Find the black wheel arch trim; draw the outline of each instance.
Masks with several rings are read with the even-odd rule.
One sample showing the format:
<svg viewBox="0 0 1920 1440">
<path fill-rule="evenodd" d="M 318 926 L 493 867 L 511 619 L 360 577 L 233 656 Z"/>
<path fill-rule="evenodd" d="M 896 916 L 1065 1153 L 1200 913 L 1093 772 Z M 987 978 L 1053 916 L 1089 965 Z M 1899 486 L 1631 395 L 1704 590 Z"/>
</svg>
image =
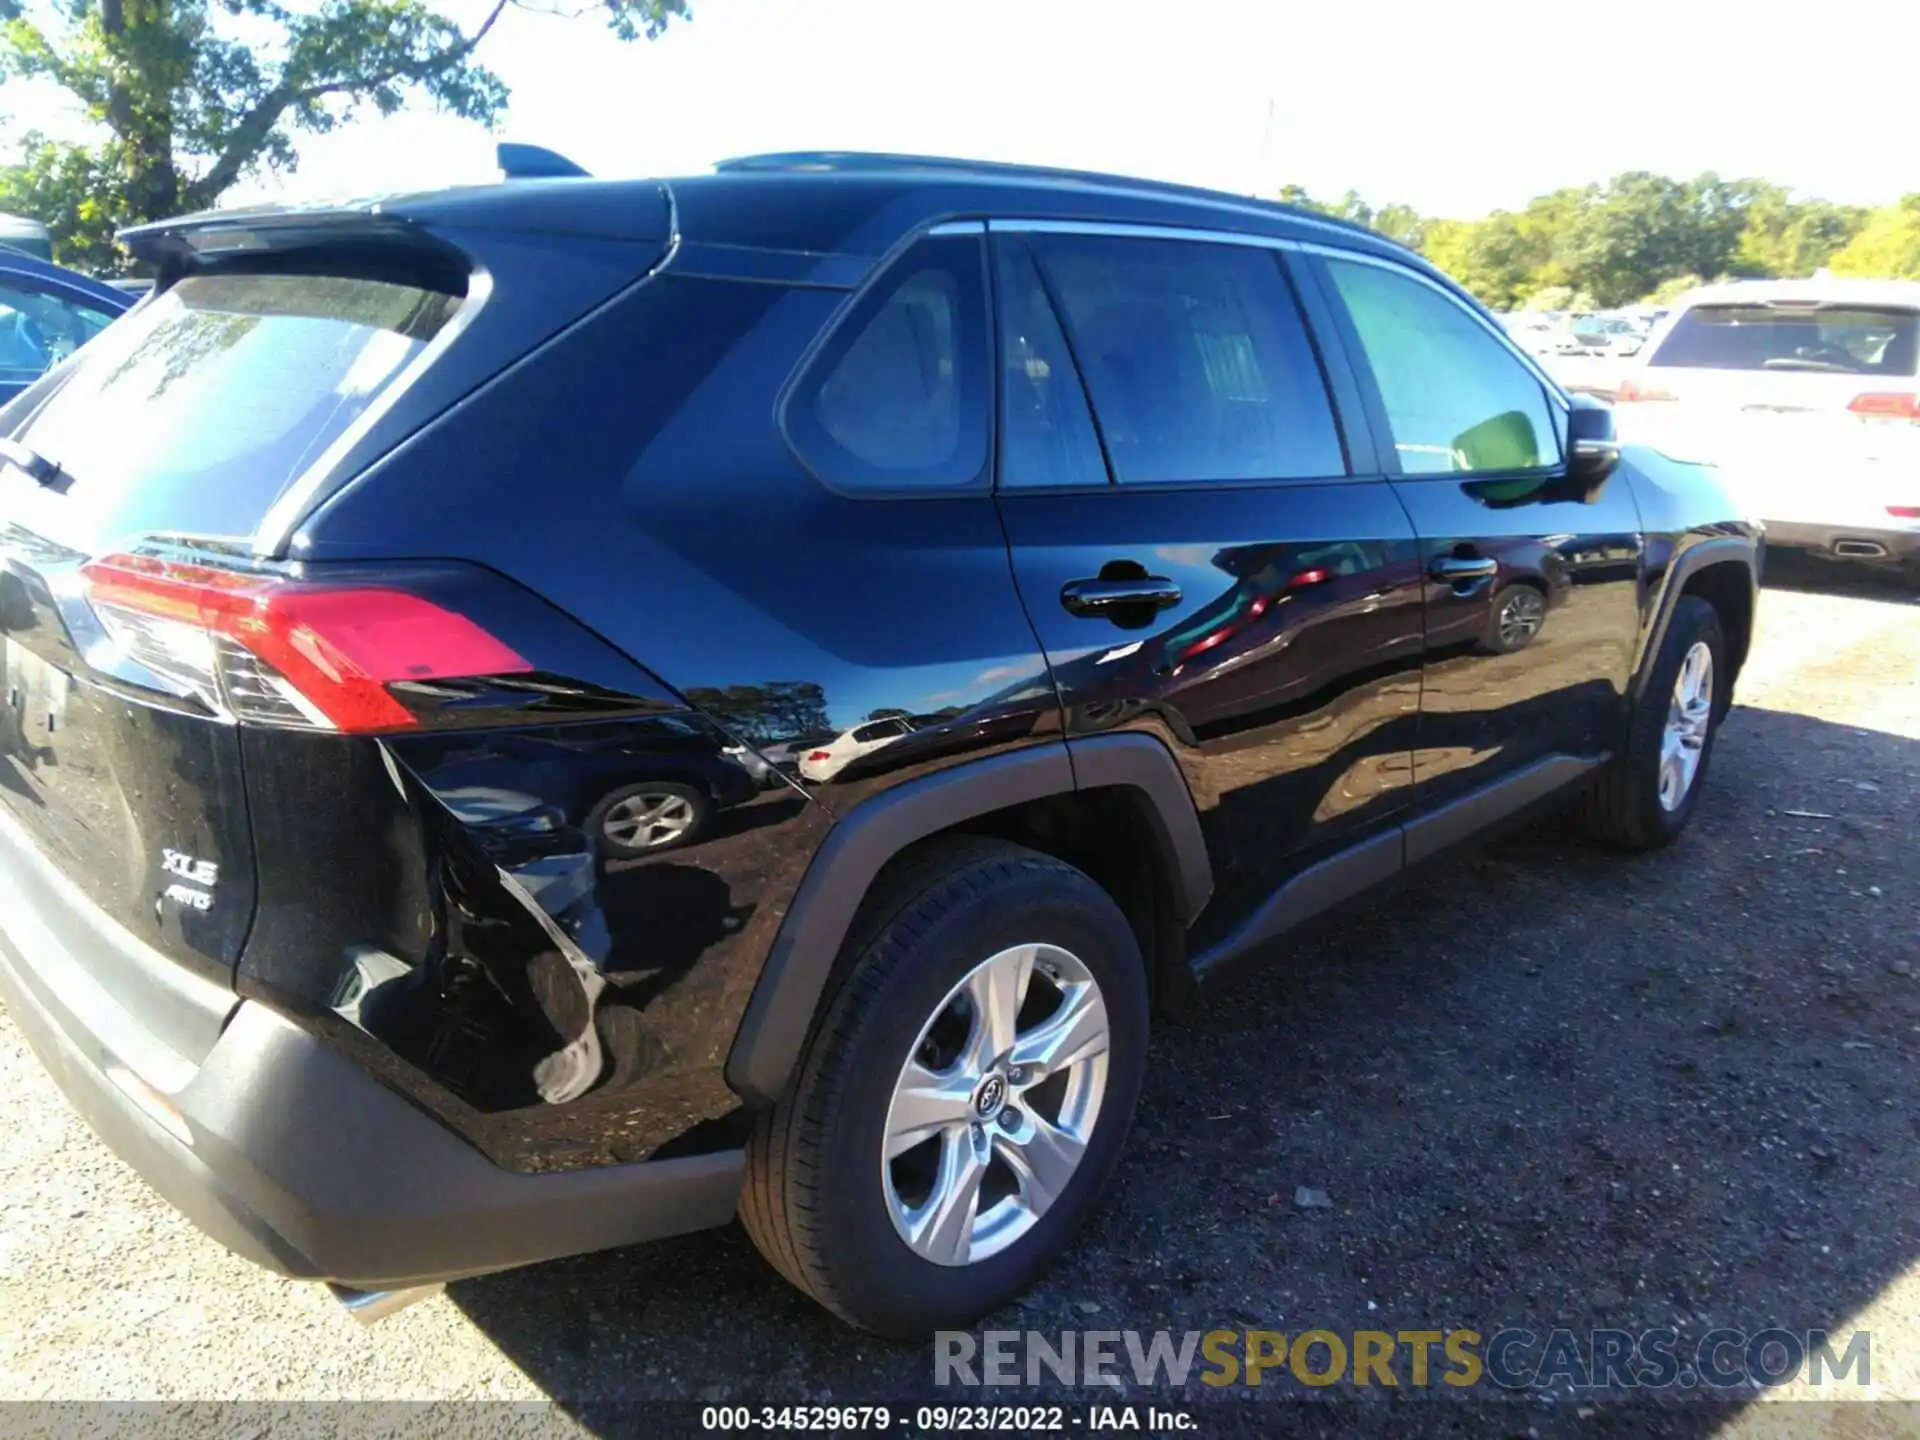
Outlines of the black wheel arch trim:
<svg viewBox="0 0 1920 1440">
<path fill-rule="evenodd" d="M 724 1072 L 729 1085 L 751 1105 L 769 1106 L 782 1094 L 798 1064 L 842 946 L 874 879 L 888 862 L 913 843 L 983 815 L 1024 803 L 1094 788 L 1131 787 L 1142 792 L 1155 843 L 1172 866 L 1174 900 L 1184 923 L 1192 920 L 1211 893 L 1211 872 L 1190 791 L 1167 746 L 1149 736 L 1128 734 L 1046 742 L 966 763 L 906 782 L 862 803 L 835 823 L 806 872 L 773 943 L 728 1056 Z"/>
<path fill-rule="evenodd" d="M 1701 570 L 1723 563 L 1738 563 L 1746 569 L 1752 593 L 1749 601 L 1756 609 L 1762 562 L 1762 542 L 1748 536 L 1720 536 L 1700 540 L 1678 553 L 1670 561 L 1663 576 L 1657 582 L 1660 586 L 1657 607 L 1636 659 L 1631 682 L 1631 698 L 1638 702 L 1664 641 L 1675 608 L 1690 578 Z"/>
</svg>

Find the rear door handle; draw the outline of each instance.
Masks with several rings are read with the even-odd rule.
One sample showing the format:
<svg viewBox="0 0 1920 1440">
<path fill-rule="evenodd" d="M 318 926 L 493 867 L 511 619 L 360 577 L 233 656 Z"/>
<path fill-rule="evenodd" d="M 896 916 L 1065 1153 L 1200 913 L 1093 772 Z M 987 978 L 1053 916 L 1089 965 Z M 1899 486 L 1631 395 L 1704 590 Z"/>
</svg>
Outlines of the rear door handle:
<svg viewBox="0 0 1920 1440">
<path fill-rule="evenodd" d="M 1498 573 L 1498 561 L 1492 558 L 1444 555 L 1433 558 L 1428 573 L 1436 581 L 1452 584 L 1462 584 L 1492 578 Z"/>
<path fill-rule="evenodd" d="M 1164 610 L 1180 604 L 1183 593 L 1179 585 L 1166 577 L 1144 576 L 1139 578 L 1117 579 L 1080 579 L 1067 582 L 1061 589 L 1062 606 L 1075 616 L 1101 616 L 1121 608 L 1148 607 L 1155 611 Z"/>
</svg>

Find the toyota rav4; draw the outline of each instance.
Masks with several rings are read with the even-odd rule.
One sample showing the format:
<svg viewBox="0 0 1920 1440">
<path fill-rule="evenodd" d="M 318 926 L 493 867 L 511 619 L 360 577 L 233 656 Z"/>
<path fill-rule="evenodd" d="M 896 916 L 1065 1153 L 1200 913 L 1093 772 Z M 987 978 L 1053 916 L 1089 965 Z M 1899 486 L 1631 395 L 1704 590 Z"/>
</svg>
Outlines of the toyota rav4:
<svg viewBox="0 0 1920 1440">
<path fill-rule="evenodd" d="M 125 240 L 159 276 L 150 299 L 0 412 L 0 995 L 77 1108 L 160 1192 L 228 1246 L 279 1271 L 371 1296 L 741 1220 L 775 1267 L 842 1318 L 896 1336 L 965 1323 L 1012 1298 L 1057 1258 L 1113 1176 L 1146 1078 L 1149 1021 L 1240 960 L 1285 961 L 1287 932 L 1495 826 L 1567 801 L 1600 840 L 1639 851 L 1671 842 L 1693 813 L 1752 630 L 1760 538 L 1703 468 L 1614 441 L 1609 410 L 1563 391 L 1446 275 L 1375 233 L 1277 205 L 1117 178 L 882 155 L 768 155 L 678 181 L 601 181 L 517 154 L 543 176 L 345 207 L 222 212 L 137 228 Z"/>
</svg>

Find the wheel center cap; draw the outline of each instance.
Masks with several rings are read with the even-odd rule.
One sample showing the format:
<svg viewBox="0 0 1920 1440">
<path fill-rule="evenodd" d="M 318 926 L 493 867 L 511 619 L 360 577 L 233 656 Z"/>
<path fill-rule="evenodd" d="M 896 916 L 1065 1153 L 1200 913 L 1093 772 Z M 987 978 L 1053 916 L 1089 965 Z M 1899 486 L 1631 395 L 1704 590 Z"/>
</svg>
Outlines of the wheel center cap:
<svg viewBox="0 0 1920 1440">
<path fill-rule="evenodd" d="M 996 1071 L 985 1077 L 976 1090 L 973 1099 L 973 1108 L 977 1117 L 983 1121 L 992 1119 L 1005 1105 L 1008 1089 L 1005 1077 Z"/>
</svg>

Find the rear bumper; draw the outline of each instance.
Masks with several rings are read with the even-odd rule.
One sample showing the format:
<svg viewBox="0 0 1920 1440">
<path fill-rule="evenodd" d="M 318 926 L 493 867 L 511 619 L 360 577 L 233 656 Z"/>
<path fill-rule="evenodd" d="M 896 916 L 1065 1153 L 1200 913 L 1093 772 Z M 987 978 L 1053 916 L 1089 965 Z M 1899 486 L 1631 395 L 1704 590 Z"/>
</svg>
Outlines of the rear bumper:
<svg viewBox="0 0 1920 1440">
<path fill-rule="evenodd" d="M 154 1069 L 152 1037 L 66 954 L 46 951 L 44 933 L 0 909 L 0 1000 L 73 1105 L 107 1144 L 169 1202 L 227 1247 L 279 1273 L 366 1289 L 387 1289 L 497 1270 L 724 1224 L 735 1212 L 743 1160 L 739 1151 L 550 1175 L 505 1172 L 336 1050 L 263 1005 L 240 1002 L 203 1059 Z M 0 882 L 17 881 L 16 853 L 0 834 Z M 35 903 L 63 904 L 57 893 Z"/>
<path fill-rule="evenodd" d="M 1860 526 L 1839 524 L 1774 521 L 1765 521 L 1766 541 L 1770 547 L 1801 550 L 1836 558 L 1889 564 L 1920 563 L 1920 522 L 1901 528 L 1891 525 Z"/>
</svg>

